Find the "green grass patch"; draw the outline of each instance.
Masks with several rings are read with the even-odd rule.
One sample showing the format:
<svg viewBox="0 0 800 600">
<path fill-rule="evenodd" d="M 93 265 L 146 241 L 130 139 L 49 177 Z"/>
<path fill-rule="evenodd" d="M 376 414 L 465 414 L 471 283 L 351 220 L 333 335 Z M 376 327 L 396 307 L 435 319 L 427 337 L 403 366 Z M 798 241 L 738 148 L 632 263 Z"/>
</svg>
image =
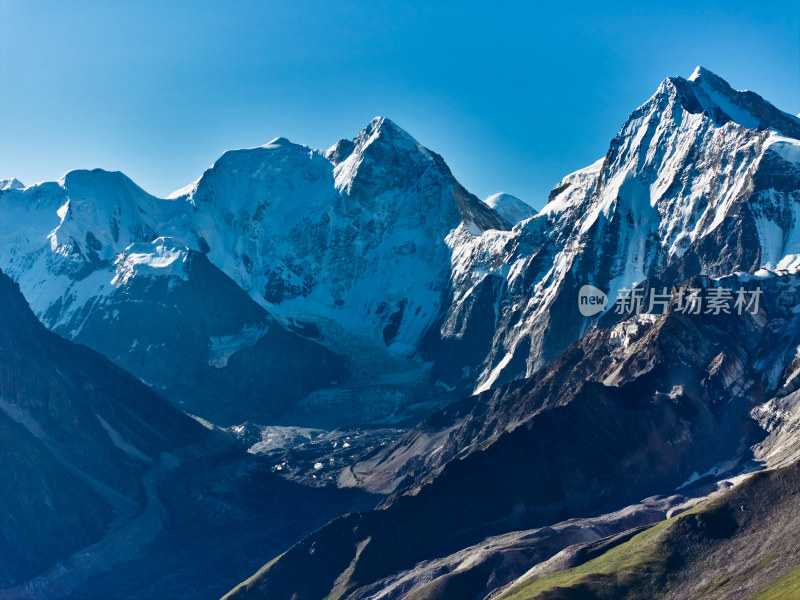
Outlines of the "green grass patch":
<svg viewBox="0 0 800 600">
<path fill-rule="evenodd" d="M 616 590 L 625 589 L 631 592 L 630 597 L 654 598 L 664 594 L 668 590 L 670 574 L 675 571 L 677 558 L 670 542 L 670 530 L 681 519 L 693 514 L 700 514 L 710 511 L 722 503 L 725 494 L 701 503 L 636 535 L 626 542 L 583 564 L 568 570 L 548 575 L 513 586 L 497 600 L 531 600 L 543 592 L 560 588 L 571 588 L 585 583 L 600 594 L 612 594 Z M 723 586 L 728 582 L 718 581 L 718 586 Z"/>
<path fill-rule="evenodd" d="M 283 553 L 267 563 L 252 576 L 238 585 L 224 596 L 223 596 L 222 600 L 228 599 L 234 596 L 238 591 L 247 590 L 272 567 L 283 555 Z"/>
<path fill-rule="evenodd" d="M 706 595 L 711 593 L 722 588 L 728 584 L 731 580 L 730 575 L 726 574 L 720 574 L 714 579 L 708 587 L 701 592 L 701 597 L 705 597 Z"/>
<path fill-rule="evenodd" d="M 646 574 L 650 579 L 663 582 L 667 575 L 667 567 L 671 561 L 671 551 L 665 543 L 665 535 L 679 516 L 658 524 L 636 535 L 628 541 L 581 565 L 565 571 L 544 576 L 511 588 L 498 600 L 530 600 L 542 592 L 556 588 L 567 588 L 590 581 L 593 587 L 607 588 L 626 587 Z"/>
<path fill-rule="evenodd" d="M 800 600 L 800 567 L 797 567 L 787 574 L 773 583 L 753 597 L 753 600 Z"/>
</svg>

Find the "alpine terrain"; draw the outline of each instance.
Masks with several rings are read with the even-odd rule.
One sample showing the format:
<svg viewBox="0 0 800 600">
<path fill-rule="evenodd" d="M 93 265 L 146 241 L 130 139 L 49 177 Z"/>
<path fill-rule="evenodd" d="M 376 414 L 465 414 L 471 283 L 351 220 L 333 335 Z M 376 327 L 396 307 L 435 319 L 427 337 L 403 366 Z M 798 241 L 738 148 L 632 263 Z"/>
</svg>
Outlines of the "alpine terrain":
<svg viewBox="0 0 800 600">
<path fill-rule="evenodd" d="M 59 180 L 26 187 L 17 180 L 0 181 L 0 366 L 1 488 L 0 598 L 259 598 L 279 600 L 468 600 L 554 598 L 800 598 L 800 125 L 800 120 L 699 66 L 689 78 L 669 77 L 624 123 L 602 159 L 561 179 L 538 210 L 507 193 L 480 200 L 458 183 L 443 159 L 387 118 L 377 117 L 353 138 L 319 151 L 279 137 L 260 147 L 226 152 L 192 184 L 163 199 L 151 196 L 118 171 L 72 171 Z"/>
<path fill-rule="evenodd" d="M 800 548 L 797 544 L 797 400 L 800 335 L 798 268 L 800 264 L 800 122 L 751 92 L 737 92 L 711 72 L 699 67 L 689 79 L 669 78 L 625 123 L 602 160 L 567 177 L 555 187 L 544 210 L 512 228 L 469 237 L 462 228 L 450 235 L 454 250 L 449 297 L 439 318 L 423 339 L 422 353 L 435 359 L 434 371 L 447 385 L 478 393 L 451 404 L 340 473 L 339 483 L 391 494 L 375 510 L 340 517 L 271 562 L 231 592 L 230 598 L 643 598 L 748 597 L 797 587 Z M 627 295 L 630 307 L 584 317 L 579 310 L 579 289 L 590 284 L 614 298 Z M 761 300 L 758 307 L 736 309 L 736 297 Z M 715 297 L 731 296 L 728 308 L 713 309 Z M 686 297 L 698 297 L 702 310 L 687 310 Z"/>
</svg>

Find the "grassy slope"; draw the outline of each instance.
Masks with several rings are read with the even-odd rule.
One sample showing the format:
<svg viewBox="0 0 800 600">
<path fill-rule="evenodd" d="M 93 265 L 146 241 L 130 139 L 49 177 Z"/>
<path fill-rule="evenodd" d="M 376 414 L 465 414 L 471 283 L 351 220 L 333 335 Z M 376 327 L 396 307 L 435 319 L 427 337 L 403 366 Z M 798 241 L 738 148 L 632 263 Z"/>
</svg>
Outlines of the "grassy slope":
<svg viewBox="0 0 800 600">
<path fill-rule="evenodd" d="M 644 593 L 649 588 L 651 598 L 655 595 L 652 584 L 666 584 L 667 576 L 666 568 L 674 559 L 666 542 L 670 531 L 678 517 L 674 517 L 638 534 L 625 543 L 613 548 L 599 557 L 572 569 L 538 578 L 513 587 L 497 600 L 526 600 L 537 597 L 541 593 L 554 588 L 568 588 L 587 585 L 600 594 L 619 588 L 639 587 Z M 642 582 L 642 573 L 646 573 L 650 582 Z"/>
<path fill-rule="evenodd" d="M 741 532 L 741 527 L 732 516 L 748 489 L 769 486 L 769 477 L 760 474 L 730 492 L 705 502 L 692 509 L 652 527 L 600 556 L 574 568 L 520 583 L 506 591 L 498 600 L 567 599 L 648 599 L 669 597 L 671 589 L 679 582 L 678 574 L 682 569 L 705 564 L 707 557 Z M 721 573 L 699 594 L 699 598 L 724 598 L 726 593 L 736 589 L 745 581 L 753 577 L 763 576 L 766 568 L 786 559 L 772 551 L 765 552 L 758 563 L 734 575 Z M 756 596 L 757 600 L 788 599 L 800 599 L 800 567 L 773 581 Z M 784 534 L 791 537 L 794 532 L 788 531 Z M 763 523 L 752 523 L 758 528 Z"/>
<path fill-rule="evenodd" d="M 754 597 L 753 600 L 795 600 L 800 599 L 800 567 L 793 570 L 763 590 Z"/>
<path fill-rule="evenodd" d="M 283 555 L 283 553 L 268 562 L 256 572 L 256 573 L 227 593 L 221 600 L 225 600 L 244 590 L 249 590 L 255 582 L 267 572 Z"/>
</svg>

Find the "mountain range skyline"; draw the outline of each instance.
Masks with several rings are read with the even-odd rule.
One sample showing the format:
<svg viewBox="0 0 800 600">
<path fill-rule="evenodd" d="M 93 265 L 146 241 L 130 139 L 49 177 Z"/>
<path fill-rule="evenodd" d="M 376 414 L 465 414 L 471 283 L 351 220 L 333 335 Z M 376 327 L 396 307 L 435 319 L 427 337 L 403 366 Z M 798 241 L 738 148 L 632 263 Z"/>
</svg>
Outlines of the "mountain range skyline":
<svg viewBox="0 0 800 600">
<path fill-rule="evenodd" d="M 757 93 L 738 90 L 705 67 L 687 77 L 667 76 L 615 129 L 601 158 L 561 177 L 538 212 L 510 194 L 479 198 L 452 172 L 446 158 L 393 121 L 380 116 L 323 150 L 278 137 L 257 147 L 226 151 L 191 183 L 167 197 L 153 197 L 122 172 L 74 169 L 59 180 L 28 186 L 9 179 L 0 184 L 0 423 L 5 433 L 0 449 L 2 504 L 0 515 L 0 599 L 75 600 L 121 598 L 423 600 L 565 600 L 586 597 L 673 600 L 708 595 L 745 600 L 781 589 L 800 590 L 800 477 L 800 120 Z M 621 298 L 657 289 L 662 310 L 582 311 L 581 296 Z M 724 297 L 759 298 L 742 310 L 685 310 L 688 296 L 709 307 Z"/>
<path fill-rule="evenodd" d="M 248 2 L 233 13 L 212 2 L 162 4 L 149 0 L 121 8 L 80 0 L 70 5 L 44 0 L 33 3 L 10 0 L 0 4 L 0 21 L 11 24 L 0 42 L 0 74 L 7 83 L 0 98 L 0 178 L 17 177 L 27 184 L 55 179 L 78 167 L 124 171 L 148 192 L 161 197 L 190 182 L 225 149 L 253 147 L 279 136 L 324 149 L 343 135 L 356 133 L 377 114 L 389 117 L 446 157 L 456 177 L 481 199 L 504 190 L 540 209 L 558 178 L 596 160 L 632 107 L 641 104 L 664 75 L 686 76 L 699 63 L 728 78 L 733 87 L 755 89 L 792 114 L 800 113 L 800 50 L 795 42 L 800 13 L 795 3 L 780 1 L 767 12 L 747 2 L 673 2 L 667 7 L 646 7 L 627 1 L 604 7 L 601 22 L 592 4 L 583 0 L 566 7 L 535 6 L 516 1 L 489 10 L 481 3 L 461 2 L 457 10 L 445 11 L 415 0 L 402 6 L 376 2 L 366 11 L 358 2 L 289 4 Z M 32 44 L 26 31 L 42 32 Z"/>
<path fill-rule="evenodd" d="M 518 197 L 501 189 L 502 185 L 498 185 L 496 189 L 491 190 L 482 198 L 492 207 L 504 197 L 510 198 L 509 202 L 521 201 L 536 211 L 541 209 L 547 202 L 546 196 L 531 198 Z M 316 148 L 305 144 L 304 140 L 295 141 L 284 135 L 280 134 L 264 143 L 249 147 L 240 147 L 236 150 L 253 150 L 266 147 L 276 142 L 287 142 L 300 145 L 324 154 L 333 151 L 336 147 L 336 143 L 329 146 Z M 32 184 L 21 181 L 15 173 L 6 173 L 6 178 L 0 178 L 0 186 L 7 188 L 23 188 L 46 183 L 55 179 L 40 180 Z M 170 198 L 179 196 L 182 191 L 192 186 L 197 181 L 193 179 L 190 183 L 176 187 L 160 195 L 152 193 L 143 186 L 139 186 L 142 190 L 155 197 Z M 93 170 L 108 171 L 101 167 L 88 167 L 84 166 L 66 171 L 56 180 L 60 181 L 73 171 Z M 386 119 L 393 123 L 389 115 L 378 115 L 373 117 L 371 121 Z M 699 64 L 692 73 L 696 73 L 701 70 L 712 72 Z M 111 170 L 110 172 L 122 173 L 122 170 Z M 522 208 L 523 213 L 528 214 L 527 209 Z M 547 188 L 548 192 L 553 188 L 551 186 Z M 800 119 L 800 112 L 796 115 Z M 234 150 L 228 147 L 227 151 Z M 747 88 L 741 91 L 749 91 Z"/>
</svg>

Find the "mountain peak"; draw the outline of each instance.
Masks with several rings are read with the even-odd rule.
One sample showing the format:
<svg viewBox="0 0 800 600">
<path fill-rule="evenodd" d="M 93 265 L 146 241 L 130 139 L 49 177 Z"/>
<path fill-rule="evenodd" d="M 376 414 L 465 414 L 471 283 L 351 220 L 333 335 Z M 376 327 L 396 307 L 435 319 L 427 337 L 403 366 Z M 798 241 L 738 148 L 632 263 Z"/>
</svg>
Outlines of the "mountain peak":
<svg viewBox="0 0 800 600">
<path fill-rule="evenodd" d="M 483 202 L 490 207 L 512 225 L 537 215 L 537 211 L 524 201 L 508 193 L 500 192 L 487 197 Z"/>
<path fill-rule="evenodd" d="M 677 77 L 666 80 L 678 90 L 683 107 L 691 113 L 705 112 L 719 125 L 734 122 L 748 129 L 770 129 L 794 138 L 800 138 L 800 119 L 778 109 L 759 95 L 747 90 L 741 91 L 735 90 L 725 80 L 706 68 L 698 65 L 688 79 Z"/>
<path fill-rule="evenodd" d="M 370 142 L 378 139 L 395 144 L 403 145 L 412 144 L 415 146 L 419 146 L 418 142 L 407 132 L 396 124 L 391 120 L 385 117 L 376 116 L 354 141 L 358 146 L 358 139 L 362 137 Z"/>
<path fill-rule="evenodd" d="M 726 80 L 702 66 L 697 66 L 688 80 L 707 95 L 719 108 L 723 108 L 726 100 L 736 105 L 742 104 L 740 95 L 745 94 L 753 94 L 763 103 L 769 104 L 764 99 L 751 92 L 735 90 Z M 729 106 L 726 108 L 733 108 Z"/>
<path fill-rule="evenodd" d="M 277 137 L 272 140 L 266 144 L 262 145 L 261 148 L 265 148 L 270 149 L 284 147 L 292 147 L 297 145 L 288 139 L 284 137 Z"/>
<path fill-rule="evenodd" d="M 406 132 L 390 119 L 379 115 L 373 118 L 370 123 L 368 127 L 377 128 L 382 128 L 387 131 L 396 131 L 408 134 Z"/>
<path fill-rule="evenodd" d="M 377 176 L 372 170 L 376 168 L 381 170 L 388 166 L 395 171 L 394 179 L 408 179 L 410 169 L 415 172 L 414 179 L 431 164 L 441 167 L 451 175 L 441 159 L 437 161 L 433 154 L 416 141 L 411 135 L 387 118 L 378 116 L 374 118 L 351 142 L 341 141 L 325 153 L 325 157 L 334 164 L 338 189 L 351 189 L 357 178 L 364 183 Z"/>
<path fill-rule="evenodd" d="M 98 168 L 90 170 L 75 170 L 65 173 L 57 183 L 65 189 L 69 189 L 72 194 L 83 195 L 84 192 L 91 196 L 100 197 L 111 192 L 115 193 L 122 189 L 139 191 L 144 195 L 150 196 L 121 171 L 109 171 Z"/>
<path fill-rule="evenodd" d="M 20 190 L 25 188 L 24 184 L 14 177 L 10 179 L 0 179 L 0 191 L 9 190 Z"/>
<path fill-rule="evenodd" d="M 721 84 L 733 91 L 730 87 L 728 83 L 711 71 L 699 64 L 688 79 L 690 81 L 694 82 L 703 80 L 721 82 Z"/>
<path fill-rule="evenodd" d="M 76 183 L 85 183 L 96 179 L 105 180 L 110 180 L 129 179 L 121 171 L 109 171 L 99 168 L 94 169 L 78 169 L 69 171 L 64 174 L 60 181 Z"/>
</svg>

